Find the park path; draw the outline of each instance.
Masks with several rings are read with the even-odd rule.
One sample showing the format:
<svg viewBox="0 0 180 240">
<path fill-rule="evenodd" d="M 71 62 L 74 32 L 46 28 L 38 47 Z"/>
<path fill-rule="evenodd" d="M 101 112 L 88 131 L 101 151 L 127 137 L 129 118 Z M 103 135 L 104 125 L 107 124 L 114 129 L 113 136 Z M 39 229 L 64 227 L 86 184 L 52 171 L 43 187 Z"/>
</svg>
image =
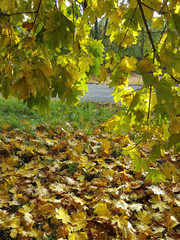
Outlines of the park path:
<svg viewBox="0 0 180 240">
<path fill-rule="evenodd" d="M 86 92 L 85 96 L 81 98 L 81 101 L 86 101 L 99 102 L 104 103 L 108 102 L 110 103 L 114 103 L 113 96 L 111 95 L 113 91 L 114 90 L 107 85 L 89 84 L 88 85 L 88 92 Z M 136 90 L 140 88 L 141 88 L 141 86 L 133 85 L 129 86 L 132 87 Z M 120 102 L 119 103 L 120 105 Z"/>
</svg>

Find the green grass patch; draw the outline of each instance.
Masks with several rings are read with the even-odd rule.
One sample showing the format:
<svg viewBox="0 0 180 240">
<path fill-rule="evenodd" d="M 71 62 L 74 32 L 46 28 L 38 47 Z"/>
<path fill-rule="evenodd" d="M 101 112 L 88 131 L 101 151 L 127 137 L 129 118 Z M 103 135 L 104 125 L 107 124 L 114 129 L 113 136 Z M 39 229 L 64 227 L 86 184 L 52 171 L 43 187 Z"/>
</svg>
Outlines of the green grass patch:
<svg viewBox="0 0 180 240">
<path fill-rule="evenodd" d="M 51 100 L 50 105 L 50 110 L 49 114 L 45 115 L 40 115 L 36 109 L 30 109 L 20 101 L 14 99 L 10 99 L 6 100 L 0 97 L 0 130 L 2 130 L 2 124 L 10 125 L 10 129 L 17 128 L 24 131 L 28 132 L 32 132 L 38 124 L 47 124 L 52 126 L 50 127 L 62 127 L 69 130 L 70 128 L 83 130 L 83 133 L 90 134 L 95 130 L 93 129 L 97 127 L 115 114 L 118 114 L 121 110 L 121 106 L 114 104 L 104 104 L 89 102 L 81 102 L 76 105 L 69 106 L 65 103 L 63 103 L 59 100 Z"/>
</svg>

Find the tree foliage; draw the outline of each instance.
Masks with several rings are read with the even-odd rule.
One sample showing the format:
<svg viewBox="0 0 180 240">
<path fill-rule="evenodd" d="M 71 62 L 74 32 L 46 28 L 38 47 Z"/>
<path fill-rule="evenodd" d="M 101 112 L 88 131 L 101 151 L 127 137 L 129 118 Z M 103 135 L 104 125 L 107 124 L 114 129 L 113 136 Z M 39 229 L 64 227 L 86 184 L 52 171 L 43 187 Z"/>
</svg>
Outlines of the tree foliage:
<svg viewBox="0 0 180 240">
<path fill-rule="evenodd" d="M 75 1 L 35 0 L 27 1 L 21 0 L 3 1 L 0 4 L 0 68 L 1 72 L 0 79 L 0 88 L 2 95 L 6 98 L 10 95 L 23 99 L 28 106 L 38 106 L 41 111 L 47 110 L 50 98 L 58 95 L 61 99 L 70 103 L 78 100 L 78 96 L 82 96 L 87 88 L 86 83 L 89 75 L 93 72 L 100 75 L 101 80 L 106 78 L 106 68 L 112 71 L 112 81 L 109 87 L 115 87 L 113 92 L 115 102 L 120 101 L 126 107 L 120 118 L 115 116 L 103 125 L 110 131 L 114 131 L 118 134 L 135 129 L 137 142 L 146 142 L 152 147 L 149 156 L 145 161 L 131 149 L 126 148 L 133 161 L 136 169 L 147 169 L 152 161 L 161 158 L 166 150 L 172 148 L 175 152 L 179 152 L 180 126 L 179 112 L 180 106 L 179 92 L 180 74 L 180 43 L 179 39 L 180 29 L 180 2 L 176 0 L 165 1 L 153 0 L 130 0 L 126 3 L 113 0 L 79 0 Z M 97 19 L 105 16 L 109 21 L 104 32 L 112 43 L 116 45 L 117 49 L 111 49 L 104 57 L 103 52 L 104 47 L 101 41 L 92 39 L 90 35 L 90 29 Z M 145 29 L 151 48 L 140 61 L 133 57 L 124 55 L 124 50 L 135 44 L 142 29 Z M 128 81 L 131 71 L 138 71 L 142 76 L 144 84 L 137 92 L 128 86 Z M 148 177 L 152 179 L 164 179 L 159 169 L 150 169 Z M 151 30 L 160 31 L 158 39 L 153 38 Z M 172 173 L 177 170 L 168 165 Z"/>
</svg>

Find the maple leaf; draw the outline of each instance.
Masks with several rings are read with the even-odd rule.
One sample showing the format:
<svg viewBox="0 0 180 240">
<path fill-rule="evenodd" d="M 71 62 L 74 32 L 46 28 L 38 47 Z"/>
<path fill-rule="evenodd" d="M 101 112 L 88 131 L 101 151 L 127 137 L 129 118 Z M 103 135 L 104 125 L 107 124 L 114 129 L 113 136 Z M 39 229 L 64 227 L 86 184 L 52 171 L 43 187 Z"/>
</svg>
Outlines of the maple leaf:
<svg viewBox="0 0 180 240">
<path fill-rule="evenodd" d="M 138 68 L 140 72 L 145 73 L 151 72 L 155 72 L 155 65 L 154 64 L 149 62 L 147 59 L 145 59 L 141 60 L 138 64 Z"/>
<path fill-rule="evenodd" d="M 88 237 L 87 233 L 83 232 L 79 232 L 81 233 L 73 233 L 69 234 L 68 239 L 71 240 L 84 240 L 88 239 Z"/>
<path fill-rule="evenodd" d="M 44 34 L 44 40 L 49 42 L 50 47 L 54 49 L 59 47 L 60 44 L 65 47 L 67 47 L 72 43 L 73 39 L 73 33 L 75 29 L 73 22 L 72 22 L 62 13 L 58 11 L 50 11 L 47 15 L 48 18 L 45 27 L 46 31 L 42 34 Z"/>
<path fill-rule="evenodd" d="M 167 209 L 171 208 L 163 201 L 161 199 L 159 195 L 154 196 L 150 197 L 153 199 L 149 200 L 154 204 L 152 204 L 152 208 L 156 209 L 157 208 L 161 211 L 159 212 L 163 212 L 166 208 Z"/>
<path fill-rule="evenodd" d="M 43 215 L 45 216 L 46 215 L 52 215 L 53 214 L 55 210 L 54 206 L 50 203 L 47 203 L 43 205 L 39 205 L 38 208 L 38 212 Z"/>
<path fill-rule="evenodd" d="M 130 57 L 129 59 L 129 57 L 125 57 L 121 62 L 121 67 L 120 65 L 121 70 L 127 72 L 125 73 L 129 73 L 131 71 L 135 71 L 136 69 L 137 58 L 136 60 L 134 57 Z"/>
<path fill-rule="evenodd" d="M 98 217 L 102 218 L 107 219 L 111 218 L 111 212 L 108 210 L 107 205 L 106 203 L 99 203 L 95 206 L 94 207 L 94 213 L 98 215 Z"/>
<path fill-rule="evenodd" d="M 36 24 L 33 22 L 25 21 L 24 23 L 23 21 L 22 27 L 27 29 L 27 31 L 29 31 L 33 30 L 33 32 L 36 28 Z"/>
<path fill-rule="evenodd" d="M 57 183 L 52 183 L 50 186 L 51 189 L 55 192 L 59 194 L 64 193 L 62 192 L 67 192 L 67 186 L 65 184 Z"/>
<path fill-rule="evenodd" d="M 57 219 L 61 219 L 64 224 L 67 224 L 71 222 L 71 218 L 68 213 L 68 210 L 63 208 L 57 209 L 58 208 L 55 209 L 56 213 L 56 217 Z"/>
<path fill-rule="evenodd" d="M 77 232 L 78 231 L 86 227 L 87 223 L 86 218 L 87 217 L 85 212 L 80 210 L 81 211 L 79 211 L 76 213 L 72 214 L 72 218 L 71 223 L 73 226 L 73 230 L 74 228 Z"/>
<path fill-rule="evenodd" d="M 150 179 L 154 182 L 156 183 L 160 181 L 159 180 L 165 181 L 165 179 L 164 175 L 161 171 L 153 169 L 149 170 L 149 172 L 146 177 L 146 180 L 150 180 Z"/>
<path fill-rule="evenodd" d="M 120 217 L 117 215 L 115 215 L 112 219 L 112 223 L 114 224 L 118 224 L 117 225 L 121 232 L 124 238 L 126 239 L 129 237 L 127 236 L 133 237 L 135 232 L 136 232 L 136 231 L 131 224 L 127 219 L 128 217 L 124 215 L 121 215 Z"/>
</svg>

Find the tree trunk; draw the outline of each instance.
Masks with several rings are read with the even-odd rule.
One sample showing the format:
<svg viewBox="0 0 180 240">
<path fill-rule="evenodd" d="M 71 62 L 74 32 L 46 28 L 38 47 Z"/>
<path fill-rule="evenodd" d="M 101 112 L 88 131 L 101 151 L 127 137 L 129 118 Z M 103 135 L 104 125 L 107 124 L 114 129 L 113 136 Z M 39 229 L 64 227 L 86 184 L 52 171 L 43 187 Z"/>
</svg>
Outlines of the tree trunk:
<svg viewBox="0 0 180 240">
<path fill-rule="evenodd" d="M 95 27 L 95 39 L 98 40 L 98 20 L 96 16 Z"/>
<path fill-rule="evenodd" d="M 109 18 L 106 18 L 104 29 L 103 39 L 104 38 L 105 40 L 105 37 L 107 29 Z"/>
</svg>

